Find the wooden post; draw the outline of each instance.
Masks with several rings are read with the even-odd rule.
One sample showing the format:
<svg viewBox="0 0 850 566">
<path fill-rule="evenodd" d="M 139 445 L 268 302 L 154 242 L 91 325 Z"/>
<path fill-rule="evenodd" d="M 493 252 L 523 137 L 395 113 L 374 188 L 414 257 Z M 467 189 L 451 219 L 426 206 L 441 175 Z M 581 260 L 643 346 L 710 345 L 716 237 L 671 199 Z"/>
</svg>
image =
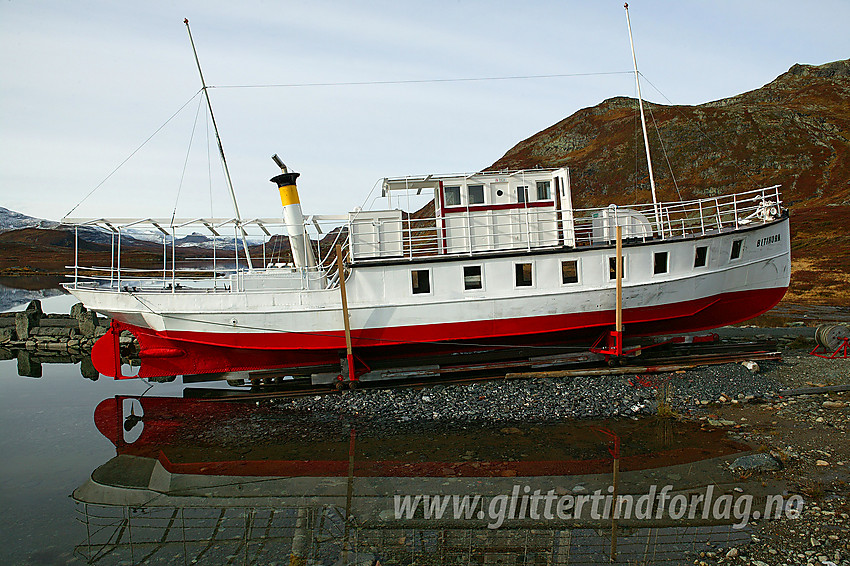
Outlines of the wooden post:
<svg viewBox="0 0 850 566">
<path fill-rule="evenodd" d="M 350 324 L 345 283 L 345 277 L 342 256 L 342 249 L 340 244 L 336 244 L 336 249 L 338 273 L 340 288 L 346 345 L 346 352 L 349 376 L 349 381 L 358 381 L 355 373 L 353 352 L 350 329 Z"/>
<path fill-rule="evenodd" d="M 351 516 L 351 511 L 353 496 L 354 476 L 356 430 L 351 428 L 350 432 L 348 477 L 346 499 L 345 519 L 343 543 L 342 564 L 348 564 L 348 553 L 351 548 L 350 540 Z"/>
<path fill-rule="evenodd" d="M 613 467 L 612 500 L 610 509 L 611 515 L 611 538 L 610 559 L 611 563 L 616 561 L 617 536 L 617 519 L 619 514 L 618 493 L 619 460 L 620 452 L 620 440 L 619 436 L 609 429 L 600 428 L 595 430 L 609 437 L 613 440 L 613 448 L 608 449 L 613 458 Z"/>
<path fill-rule="evenodd" d="M 622 234 L 622 227 L 618 225 L 616 227 L 616 317 L 616 324 L 615 328 L 616 334 L 616 356 L 622 356 L 622 334 L 623 330 L 622 307 L 622 291 L 623 267 Z"/>
<path fill-rule="evenodd" d="M 613 461 L 613 491 L 612 508 L 611 531 L 611 545 L 610 554 L 612 563 L 616 561 L 617 543 L 617 521 L 619 514 L 618 487 L 619 463 L 619 454 L 618 452 Z"/>
</svg>

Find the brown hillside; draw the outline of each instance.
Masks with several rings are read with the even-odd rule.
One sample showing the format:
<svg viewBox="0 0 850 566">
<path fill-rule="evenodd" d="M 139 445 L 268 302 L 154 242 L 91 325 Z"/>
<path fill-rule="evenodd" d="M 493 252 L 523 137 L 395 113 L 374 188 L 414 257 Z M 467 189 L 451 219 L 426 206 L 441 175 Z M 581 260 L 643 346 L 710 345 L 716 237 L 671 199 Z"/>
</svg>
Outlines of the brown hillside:
<svg viewBox="0 0 850 566">
<path fill-rule="evenodd" d="M 792 285 L 786 300 L 822 304 L 850 304 L 850 238 L 846 229 L 850 222 L 850 59 L 817 66 L 797 65 L 764 87 L 734 97 L 696 106 L 669 106 L 645 103 L 657 189 L 661 200 L 678 200 L 677 185 L 683 199 L 697 198 L 779 184 L 792 213 L 793 259 Z M 651 199 L 636 99 L 619 97 L 580 111 L 516 145 L 490 167 L 496 169 L 569 166 L 575 207 L 587 207 L 646 202 Z"/>
<path fill-rule="evenodd" d="M 645 103 L 659 199 L 672 200 L 679 198 L 669 169 L 673 169 L 682 198 L 701 197 L 781 183 L 787 201 L 792 204 L 821 205 L 850 202 L 850 59 L 818 66 L 796 65 L 768 85 L 742 95 L 697 106 L 667 106 Z M 516 145 L 491 166 L 496 169 L 570 166 L 576 206 L 608 205 L 615 196 L 636 202 L 649 200 L 649 183 L 635 99 L 619 97 L 578 112 Z"/>
</svg>

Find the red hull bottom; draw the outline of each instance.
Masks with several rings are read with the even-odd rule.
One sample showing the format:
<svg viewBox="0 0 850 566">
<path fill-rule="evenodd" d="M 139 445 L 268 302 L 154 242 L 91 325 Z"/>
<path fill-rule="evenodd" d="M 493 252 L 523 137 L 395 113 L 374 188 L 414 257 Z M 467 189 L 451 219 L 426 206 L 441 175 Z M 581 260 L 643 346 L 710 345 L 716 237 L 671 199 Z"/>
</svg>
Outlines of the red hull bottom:
<svg viewBox="0 0 850 566">
<path fill-rule="evenodd" d="M 228 334 L 183 332 L 159 333 L 153 330 L 114 322 L 110 331 L 96 343 L 92 351 L 92 361 L 99 372 L 107 376 L 122 378 L 117 338 L 121 330 L 130 330 L 139 340 L 141 365 L 137 377 L 156 377 L 273 369 L 298 368 L 303 373 L 340 370 L 340 357 L 345 357 L 345 340 L 342 332 L 322 334 L 280 333 L 232 333 Z M 545 316 L 352 331 L 352 341 L 356 356 L 369 366 L 401 367 L 425 363 L 437 356 L 476 352 L 495 352 L 527 346 L 556 346 L 566 343 L 591 343 L 614 324 L 614 310 L 589 313 Z M 781 301 L 787 287 L 736 292 L 674 304 L 633 308 L 624 311 L 625 335 L 630 337 L 682 333 L 710 329 L 747 320 L 767 311 Z"/>
</svg>

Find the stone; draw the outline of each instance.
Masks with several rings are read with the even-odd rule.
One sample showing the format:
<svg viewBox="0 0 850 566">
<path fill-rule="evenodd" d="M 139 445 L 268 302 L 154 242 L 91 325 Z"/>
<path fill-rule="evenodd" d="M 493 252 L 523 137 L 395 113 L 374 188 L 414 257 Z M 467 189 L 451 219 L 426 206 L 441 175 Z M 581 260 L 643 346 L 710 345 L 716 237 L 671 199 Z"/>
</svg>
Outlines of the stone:
<svg viewBox="0 0 850 566">
<path fill-rule="evenodd" d="M 31 336 L 35 329 L 39 326 L 41 318 L 40 307 L 40 302 L 37 310 L 28 308 L 24 311 L 15 313 L 16 332 L 19 340 L 25 340 Z M 33 303 L 37 303 L 39 301 L 33 301 Z"/>
<path fill-rule="evenodd" d="M 81 334 L 88 337 L 95 336 L 96 331 L 99 327 L 98 314 L 93 311 L 84 310 L 86 311 L 79 313 L 76 318 L 79 324 L 79 330 Z"/>
<path fill-rule="evenodd" d="M 71 307 L 70 312 L 70 316 L 75 319 L 78 319 L 82 313 L 86 312 L 87 310 L 82 303 L 76 303 Z"/>
<path fill-rule="evenodd" d="M 732 547 L 726 554 L 726 558 L 733 558 L 738 556 L 738 552 L 737 548 Z"/>
<path fill-rule="evenodd" d="M 828 409 L 841 409 L 847 407 L 847 403 L 840 401 L 833 401 L 829 400 L 823 402 L 822 407 Z"/>
<path fill-rule="evenodd" d="M 23 350 L 19 350 L 17 353 L 17 365 L 18 375 L 24 377 L 31 377 L 38 378 L 42 377 L 42 368 L 41 363 L 34 361 L 29 351 Z"/>
<path fill-rule="evenodd" d="M 821 460 L 817 460 L 816 462 L 816 466 L 820 466 L 822 467 L 829 466 L 829 464 L 827 461 Z"/>
<path fill-rule="evenodd" d="M 80 372 L 83 377 L 90 380 L 95 381 L 99 378 L 99 372 L 95 368 L 91 360 L 91 356 L 86 356 L 81 360 L 80 365 Z"/>
<path fill-rule="evenodd" d="M 782 469 L 782 462 L 771 455 L 766 453 L 757 453 L 739 457 L 732 462 L 729 466 L 730 470 L 765 471 L 773 471 Z"/>
</svg>

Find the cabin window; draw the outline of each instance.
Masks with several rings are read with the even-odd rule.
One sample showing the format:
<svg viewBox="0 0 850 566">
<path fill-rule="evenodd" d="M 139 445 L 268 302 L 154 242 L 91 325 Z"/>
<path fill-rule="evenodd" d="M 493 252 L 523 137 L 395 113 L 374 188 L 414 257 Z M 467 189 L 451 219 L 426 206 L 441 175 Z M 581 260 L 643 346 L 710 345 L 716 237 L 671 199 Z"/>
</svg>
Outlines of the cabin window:
<svg viewBox="0 0 850 566">
<path fill-rule="evenodd" d="M 464 266 L 463 270 L 464 276 L 464 290 L 471 290 L 482 289 L 483 286 L 482 281 L 482 270 L 481 266 Z"/>
<path fill-rule="evenodd" d="M 537 195 L 537 200 L 551 200 L 550 181 L 536 181 Z"/>
<path fill-rule="evenodd" d="M 609 280 L 616 280 L 616 257 L 609 257 Z M 622 277 L 625 279 L 626 275 L 625 264 L 625 257 L 623 256 L 620 261 L 622 273 Z"/>
<path fill-rule="evenodd" d="M 578 283 L 578 260 L 566 260 L 561 262 L 562 280 L 562 284 L 571 284 Z"/>
<path fill-rule="evenodd" d="M 737 240 L 733 240 L 731 249 L 730 260 L 735 260 L 740 258 L 742 251 L 743 239 L 739 239 Z"/>
<path fill-rule="evenodd" d="M 468 185 L 468 201 L 470 205 L 477 204 L 485 204 L 484 191 L 484 185 Z"/>
<path fill-rule="evenodd" d="M 519 263 L 515 265 L 516 287 L 529 287 L 533 285 L 532 274 L 532 263 Z"/>
<path fill-rule="evenodd" d="M 697 246 L 695 249 L 694 264 L 694 268 L 706 267 L 707 263 L 707 258 L 708 246 Z"/>
<path fill-rule="evenodd" d="M 517 203 L 523 203 L 527 202 L 528 198 L 528 186 L 519 186 L 516 188 L 517 198 Z"/>
<path fill-rule="evenodd" d="M 461 197 L 460 186 L 445 186 L 444 189 L 445 206 L 459 206 L 461 203 Z"/>
<path fill-rule="evenodd" d="M 411 270 L 412 294 L 427 294 L 431 292 L 430 279 L 430 275 L 429 270 Z"/>
<path fill-rule="evenodd" d="M 666 250 L 661 252 L 655 252 L 653 260 L 653 274 L 664 274 L 668 272 L 668 260 L 669 254 Z"/>
</svg>

